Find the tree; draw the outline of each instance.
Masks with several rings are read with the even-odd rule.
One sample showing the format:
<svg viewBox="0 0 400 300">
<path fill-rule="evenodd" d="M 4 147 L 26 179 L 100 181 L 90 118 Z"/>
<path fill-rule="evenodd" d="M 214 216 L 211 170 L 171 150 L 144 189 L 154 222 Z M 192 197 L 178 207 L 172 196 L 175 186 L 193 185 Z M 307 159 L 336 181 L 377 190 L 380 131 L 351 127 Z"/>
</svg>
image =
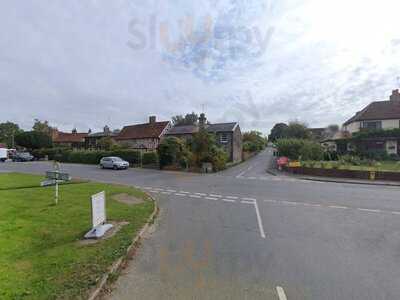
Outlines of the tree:
<svg viewBox="0 0 400 300">
<path fill-rule="evenodd" d="M 32 131 L 46 133 L 47 135 L 51 135 L 51 133 L 52 127 L 49 126 L 49 122 L 47 120 L 42 122 L 38 119 L 35 119 L 35 122 L 32 128 L 34 130 Z"/>
<path fill-rule="evenodd" d="M 190 153 L 188 150 L 184 141 L 178 138 L 174 137 L 170 137 L 162 140 L 158 148 L 158 153 L 160 164 L 161 169 L 166 166 L 171 165 L 179 165 L 186 168 L 188 166 Z"/>
<path fill-rule="evenodd" d="M 49 135 L 43 132 L 31 131 L 29 132 L 22 132 L 17 135 L 16 134 L 15 140 L 16 144 L 22 147 L 32 150 L 44 148 L 51 148 L 52 146 L 52 141 Z"/>
<path fill-rule="evenodd" d="M 216 142 L 215 135 L 208 133 L 203 127 L 198 133 L 194 134 L 191 145 L 192 150 L 195 162 L 198 167 L 201 167 L 202 163 L 208 162 L 212 164 L 215 171 L 221 170 L 226 168 L 226 164 L 228 159 L 228 156 L 225 151 L 221 148 L 217 146 Z"/>
<path fill-rule="evenodd" d="M 248 132 L 243 133 L 243 148 L 245 151 L 254 152 L 260 151 L 264 149 L 266 145 L 267 141 L 266 138 L 263 137 L 261 132 L 257 131 L 252 131 Z"/>
<path fill-rule="evenodd" d="M 286 136 L 286 130 L 288 127 L 288 125 L 284 123 L 278 123 L 272 128 L 271 133 L 268 138 L 269 141 L 274 142 L 279 139 L 287 137 Z"/>
<path fill-rule="evenodd" d="M 303 123 L 296 121 L 292 121 L 294 122 L 290 122 L 284 133 L 286 139 L 287 138 L 306 139 L 310 139 L 311 137 L 310 131 L 308 129 L 307 125 Z"/>
<path fill-rule="evenodd" d="M 15 136 L 21 132 L 23 132 L 22 131 L 17 124 L 10 122 L 0 123 L 0 142 L 4 143 L 10 148 L 14 148 L 15 146 Z"/>
<path fill-rule="evenodd" d="M 193 112 L 189 114 L 187 114 L 183 117 L 182 115 L 177 115 L 173 117 L 172 116 L 172 121 L 175 127 L 176 126 L 189 125 L 193 125 L 197 124 L 199 116 L 195 113 Z"/>
<path fill-rule="evenodd" d="M 99 140 L 97 144 L 97 145 L 100 149 L 108 151 L 112 149 L 115 144 L 114 140 L 111 137 L 107 136 L 109 137 L 104 137 Z"/>
</svg>

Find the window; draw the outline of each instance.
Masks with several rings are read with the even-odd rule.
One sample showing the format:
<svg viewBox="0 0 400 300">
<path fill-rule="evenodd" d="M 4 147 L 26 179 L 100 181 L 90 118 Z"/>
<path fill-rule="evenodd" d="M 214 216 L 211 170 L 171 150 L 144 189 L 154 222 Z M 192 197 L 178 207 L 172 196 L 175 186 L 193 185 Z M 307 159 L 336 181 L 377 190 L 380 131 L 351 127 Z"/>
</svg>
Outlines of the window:
<svg viewBox="0 0 400 300">
<path fill-rule="evenodd" d="M 222 133 L 220 137 L 220 142 L 223 143 L 228 143 L 228 134 L 226 133 Z"/>
<path fill-rule="evenodd" d="M 364 121 L 362 124 L 362 128 L 365 129 L 382 129 L 382 121 Z"/>
</svg>

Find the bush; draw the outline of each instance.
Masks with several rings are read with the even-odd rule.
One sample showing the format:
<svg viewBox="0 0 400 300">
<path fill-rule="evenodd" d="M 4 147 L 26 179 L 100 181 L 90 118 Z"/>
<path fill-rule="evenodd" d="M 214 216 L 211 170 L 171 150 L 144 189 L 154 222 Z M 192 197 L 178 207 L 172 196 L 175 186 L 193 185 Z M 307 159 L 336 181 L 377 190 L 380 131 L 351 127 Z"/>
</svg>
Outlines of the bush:
<svg viewBox="0 0 400 300">
<path fill-rule="evenodd" d="M 158 153 L 160 168 L 171 165 L 177 165 L 181 166 L 185 164 L 188 160 L 189 152 L 187 149 L 184 141 L 178 138 L 174 137 L 170 137 L 163 140 L 160 144 L 158 149 Z"/>
<path fill-rule="evenodd" d="M 297 160 L 301 158 L 303 160 L 322 160 L 324 155 L 323 149 L 321 145 L 315 142 L 309 140 L 299 139 L 279 139 L 276 143 L 279 153 L 279 155 L 288 157 L 293 160 Z"/>
<path fill-rule="evenodd" d="M 284 156 L 289 158 L 295 160 L 299 159 L 300 155 L 300 151 L 304 144 L 304 140 L 300 139 L 281 139 L 276 141 L 276 145 L 280 156 Z"/>
<path fill-rule="evenodd" d="M 304 143 L 300 149 L 300 156 L 302 160 L 323 160 L 324 158 L 324 151 L 321 145 L 317 143 L 309 141 L 304 141 Z"/>
<path fill-rule="evenodd" d="M 213 166 L 214 171 L 220 171 L 225 169 L 228 160 L 228 156 L 226 152 L 222 149 L 218 147 L 215 146 L 211 151 L 212 153 L 211 162 Z"/>
<path fill-rule="evenodd" d="M 142 155 L 142 163 L 143 165 L 147 165 L 158 164 L 158 156 L 156 152 L 147 152 Z"/>
</svg>

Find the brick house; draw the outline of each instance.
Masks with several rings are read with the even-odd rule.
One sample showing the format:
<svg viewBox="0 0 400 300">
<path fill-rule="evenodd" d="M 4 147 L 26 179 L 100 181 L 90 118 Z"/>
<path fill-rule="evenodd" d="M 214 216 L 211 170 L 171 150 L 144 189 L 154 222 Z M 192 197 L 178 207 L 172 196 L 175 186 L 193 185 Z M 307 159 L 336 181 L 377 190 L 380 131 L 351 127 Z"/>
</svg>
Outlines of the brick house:
<svg viewBox="0 0 400 300">
<path fill-rule="evenodd" d="M 58 131 L 57 129 L 53 129 L 51 133 L 52 142 L 55 147 L 68 147 L 74 149 L 81 149 L 85 148 L 85 139 L 88 135 L 88 133 L 78 133 L 76 129 L 73 129 L 71 133 L 67 133 Z"/>
<path fill-rule="evenodd" d="M 207 124 L 204 114 L 202 114 L 199 119 L 199 124 L 194 125 L 176 126 L 170 129 L 165 135 L 167 137 L 171 137 L 171 136 L 185 139 L 186 141 L 190 140 L 193 136 L 193 134 L 197 133 L 202 126 L 210 133 L 215 134 L 217 144 L 223 148 L 224 148 L 228 156 L 230 162 L 240 162 L 242 159 L 242 135 L 240 127 L 237 122 L 211 124 Z"/>
<path fill-rule="evenodd" d="M 366 131 L 387 130 L 400 128 L 400 95 L 399 90 L 394 90 L 389 100 L 372 102 L 362 110 L 358 112 L 351 118 L 343 124 L 343 130 L 351 136 L 359 132 Z M 363 139 L 360 143 L 364 150 L 379 151 L 385 151 L 389 154 L 400 155 L 400 137 L 396 136 L 386 136 L 376 136 L 372 138 Z"/>
<path fill-rule="evenodd" d="M 171 123 L 168 121 L 157 122 L 155 116 L 150 116 L 148 123 L 126 126 L 120 132 L 115 138 L 118 143 L 126 145 L 133 149 L 145 151 L 155 151 L 158 147 L 160 140 L 163 136 L 171 127 Z"/>
</svg>

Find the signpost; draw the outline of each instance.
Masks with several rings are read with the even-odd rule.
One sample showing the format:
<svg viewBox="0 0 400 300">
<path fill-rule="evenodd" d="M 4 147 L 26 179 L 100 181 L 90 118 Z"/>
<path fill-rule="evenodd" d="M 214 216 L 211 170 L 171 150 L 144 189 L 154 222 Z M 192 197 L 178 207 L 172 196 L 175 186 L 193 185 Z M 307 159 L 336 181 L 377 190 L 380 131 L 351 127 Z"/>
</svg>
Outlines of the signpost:
<svg viewBox="0 0 400 300">
<path fill-rule="evenodd" d="M 104 191 L 97 194 L 91 196 L 91 208 L 92 224 L 92 228 L 85 236 L 86 239 L 97 239 L 102 237 L 107 231 L 114 226 L 111 224 L 106 224 L 106 197 Z"/>
<path fill-rule="evenodd" d="M 40 183 L 42 187 L 55 185 L 55 202 L 56 206 L 58 204 L 59 194 L 59 183 L 62 183 L 71 180 L 71 176 L 67 173 L 63 173 L 59 171 L 59 167 L 56 163 L 54 167 L 56 169 L 53 171 L 47 171 L 46 174 L 46 178 L 48 179 Z"/>
</svg>

